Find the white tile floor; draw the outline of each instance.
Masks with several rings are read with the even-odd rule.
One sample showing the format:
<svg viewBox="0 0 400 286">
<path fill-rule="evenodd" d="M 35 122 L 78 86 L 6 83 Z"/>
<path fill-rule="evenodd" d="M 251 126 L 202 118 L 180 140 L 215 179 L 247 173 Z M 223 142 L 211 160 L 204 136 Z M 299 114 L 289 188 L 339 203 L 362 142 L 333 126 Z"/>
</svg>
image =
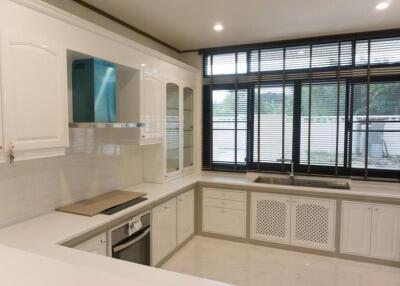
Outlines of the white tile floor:
<svg viewBox="0 0 400 286">
<path fill-rule="evenodd" d="M 161 267 L 164 269 L 242 286 L 301 286 L 305 285 L 311 286 L 400 286 L 400 268 L 390 267 L 341 259 L 308 254 L 228 241 L 196 236 Z"/>
</svg>

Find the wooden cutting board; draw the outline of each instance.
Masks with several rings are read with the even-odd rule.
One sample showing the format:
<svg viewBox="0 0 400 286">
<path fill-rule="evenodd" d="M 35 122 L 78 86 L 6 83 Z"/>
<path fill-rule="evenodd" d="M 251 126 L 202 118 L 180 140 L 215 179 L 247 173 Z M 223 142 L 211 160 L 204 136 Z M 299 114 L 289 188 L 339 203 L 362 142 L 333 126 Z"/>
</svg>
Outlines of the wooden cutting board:
<svg viewBox="0 0 400 286">
<path fill-rule="evenodd" d="M 55 209 L 59 211 L 77 214 L 88 216 L 93 216 L 105 210 L 110 208 L 121 204 L 126 202 L 146 195 L 146 193 L 131 192 L 127 191 L 116 190 L 85 200 L 65 206 Z"/>
</svg>

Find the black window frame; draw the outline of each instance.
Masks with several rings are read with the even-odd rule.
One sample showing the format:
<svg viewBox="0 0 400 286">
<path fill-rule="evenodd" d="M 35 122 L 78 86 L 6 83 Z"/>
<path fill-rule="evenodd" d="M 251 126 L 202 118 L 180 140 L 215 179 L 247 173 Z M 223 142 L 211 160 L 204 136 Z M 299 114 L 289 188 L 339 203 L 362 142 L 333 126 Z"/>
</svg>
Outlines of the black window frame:
<svg viewBox="0 0 400 286">
<path fill-rule="evenodd" d="M 292 154 L 295 171 L 299 173 L 313 175 L 326 175 L 362 178 L 367 179 L 378 177 L 400 180 L 400 170 L 392 170 L 364 168 L 352 168 L 351 164 L 352 156 L 352 141 L 353 97 L 354 85 L 360 82 L 365 82 L 369 85 L 374 82 L 395 81 L 400 82 L 400 73 L 393 75 L 371 75 L 371 68 L 400 68 L 400 63 L 382 64 L 369 64 L 370 58 L 371 41 L 375 39 L 391 38 L 400 37 L 400 29 L 393 30 L 324 37 L 249 45 L 217 48 L 202 50 L 203 58 L 203 76 L 206 82 L 203 82 L 203 170 L 231 171 L 240 172 L 252 171 L 261 172 L 287 172 L 290 168 L 290 164 L 285 162 L 277 163 L 270 163 L 254 162 L 253 151 L 255 94 L 254 90 L 257 85 L 270 84 L 293 84 L 294 88 Z M 343 158 L 344 166 L 300 165 L 300 146 L 301 128 L 300 124 L 301 108 L 301 90 L 303 82 L 316 82 L 320 79 L 312 79 L 312 74 L 321 72 L 336 72 L 336 76 L 321 79 L 323 81 L 346 82 L 345 107 L 344 147 Z M 223 89 L 240 88 L 248 88 L 247 153 L 247 160 L 245 166 L 236 164 L 221 164 L 212 162 L 212 129 L 210 129 L 210 120 L 212 120 L 212 90 L 216 88 Z M 258 67 L 260 71 L 260 51 L 265 49 L 284 48 L 305 45 L 309 45 L 311 51 L 314 45 L 336 43 L 340 45 L 345 42 L 351 42 L 352 48 L 352 65 L 341 65 L 339 60 L 336 66 L 289 70 L 279 71 L 265 71 L 251 72 L 251 52 L 258 49 Z M 237 61 L 237 53 L 247 51 L 247 74 L 234 74 L 234 81 L 230 83 L 218 83 L 219 78 L 230 77 L 226 74 L 220 75 L 206 74 L 207 56 L 211 56 L 210 61 L 210 71 L 212 71 L 212 55 L 228 53 L 236 53 L 236 63 Z M 368 65 L 356 65 L 355 60 L 356 45 L 357 41 L 368 41 Z M 310 79 L 290 79 L 286 80 L 286 76 L 300 73 L 311 73 Z M 265 81 L 264 77 L 283 73 L 282 80 L 275 81 L 271 80 Z M 349 76 L 349 72 L 363 71 L 367 73 L 362 76 Z M 250 78 L 247 83 L 239 83 L 239 77 Z M 343 71 L 346 75 L 340 76 Z M 338 57 L 341 57 L 340 51 Z M 285 66 L 285 57 L 283 61 Z"/>
</svg>

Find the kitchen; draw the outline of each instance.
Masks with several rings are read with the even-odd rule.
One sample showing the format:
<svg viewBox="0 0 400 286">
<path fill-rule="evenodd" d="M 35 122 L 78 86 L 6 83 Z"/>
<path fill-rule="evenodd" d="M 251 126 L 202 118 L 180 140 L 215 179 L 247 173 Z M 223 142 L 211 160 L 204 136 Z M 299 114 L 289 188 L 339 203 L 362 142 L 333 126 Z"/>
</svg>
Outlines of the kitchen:
<svg viewBox="0 0 400 286">
<path fill-rule="evenodd" d="M 114 8 L 104 1 L 0 0 L 0 7 L 0 249 L 0 277 L 2 285 L 99 284 L 120 283 L 142 285 L 395 285 L 400 282 L 400 192 L 398 126 L 399 119 L 400 34 L 396 20 L 396 2 L 381 10 L 372 0 L 368 8 L 376 22 L 364 17 L 364 25 L 351 32 L 345 29 L 315 31 L 311 34 L 287 35 L 283 38 L 245 38 L 238 42 L 222 38 L 230 31 L 228 16 L 213 20 L 206 39 L 199 32 L 190 39 L 176 40 L 177 49 L 147 32 L 138 31 L 123 12 L 147 7 L 145 3 L 120 1 Z M 192 3 L 190 11 L 199 7 Z M 164 6 L 156 8 L 162 14 Z"/>
</svg>

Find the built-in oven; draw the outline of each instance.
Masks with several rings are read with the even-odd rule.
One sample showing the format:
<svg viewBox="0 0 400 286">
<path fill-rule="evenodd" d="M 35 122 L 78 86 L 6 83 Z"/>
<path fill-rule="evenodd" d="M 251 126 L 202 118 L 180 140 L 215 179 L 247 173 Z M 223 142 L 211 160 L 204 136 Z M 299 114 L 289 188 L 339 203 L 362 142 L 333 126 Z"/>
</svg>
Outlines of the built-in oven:
<svg viewBox="0 0 400 286">
<path fill-rule="evenodd" d="M 145 265 L 150 265 L 150 213 L 147 213 L 134 218 L 112 230 L 110 235 L 111 241 L 111 253 L 113 258 L 115 258 Z"/>
</svg>

